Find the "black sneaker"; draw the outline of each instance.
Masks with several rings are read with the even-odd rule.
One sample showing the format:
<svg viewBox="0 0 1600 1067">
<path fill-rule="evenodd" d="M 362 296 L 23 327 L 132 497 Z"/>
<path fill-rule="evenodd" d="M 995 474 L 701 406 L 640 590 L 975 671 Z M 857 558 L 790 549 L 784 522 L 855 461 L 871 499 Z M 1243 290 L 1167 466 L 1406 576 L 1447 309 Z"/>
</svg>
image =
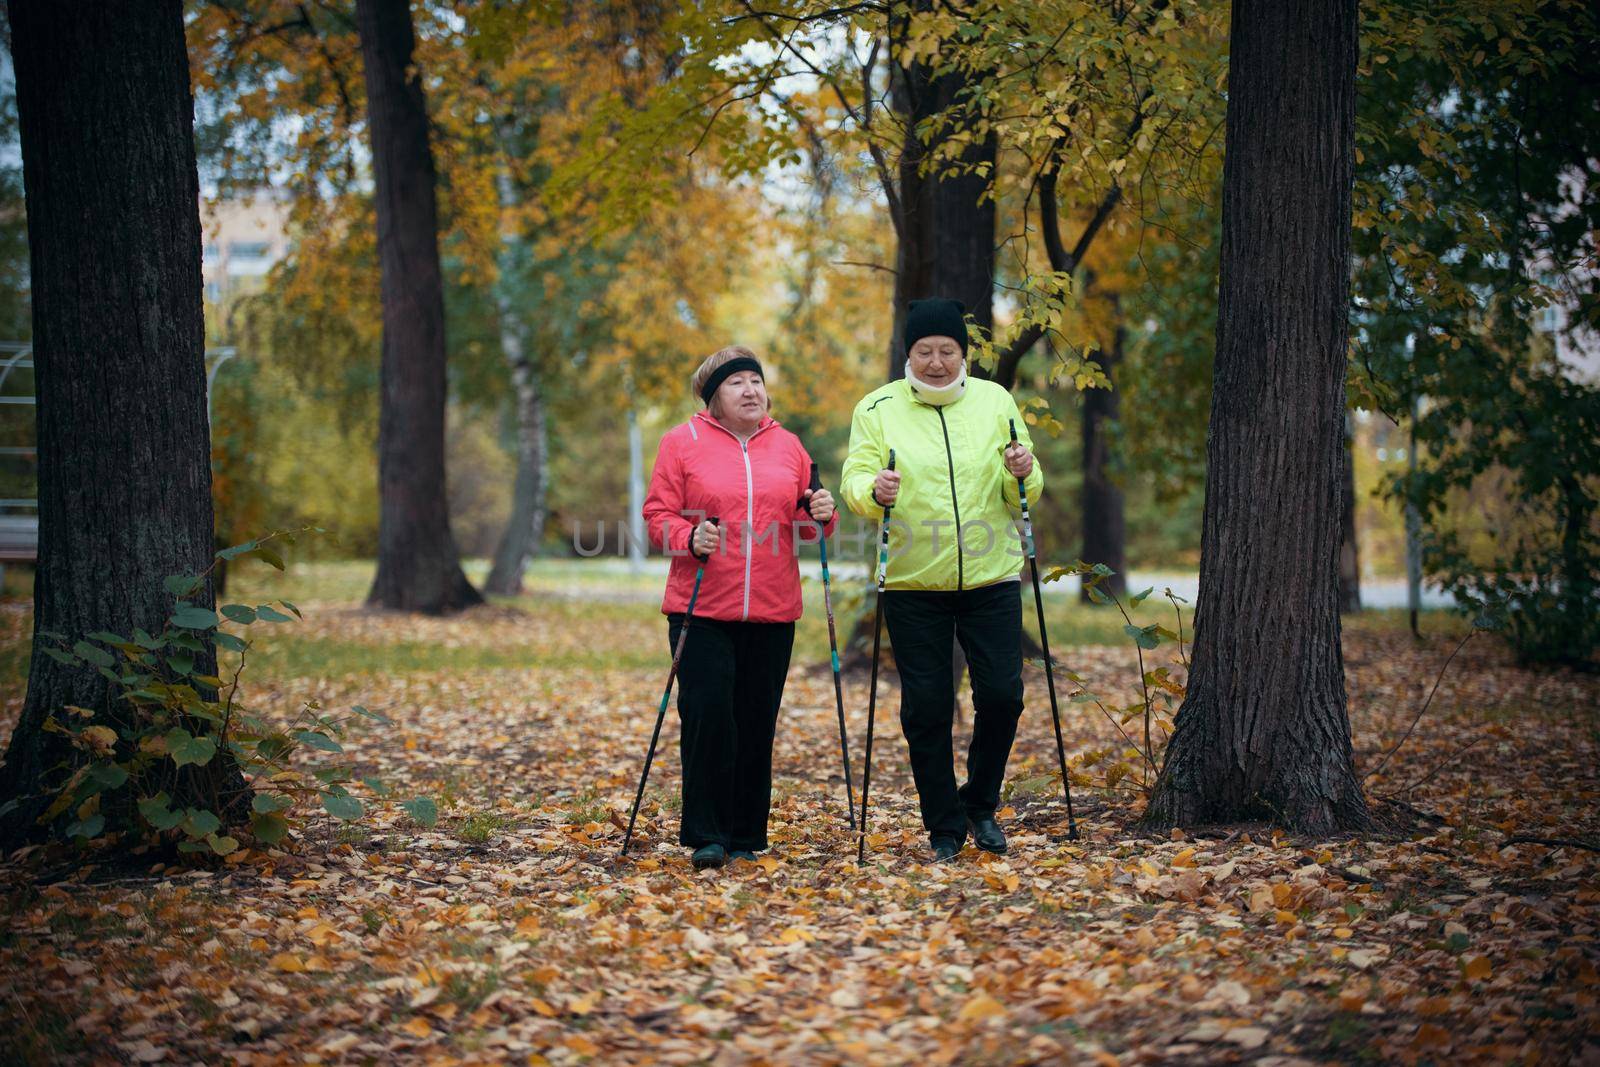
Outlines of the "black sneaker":
<svg viewBox="0 0 1600 1067">
<path fill-rule="evenodd" d="M 692 862 L 695 869 L 700 870 L 723 867 L 728 859 L 728 852 L 722 844 L 713 843 L 701 847 L 693 853 Z"/>
<path fill-rule="evenodd" d="M 1007 841 L 1003 832 L 992 817 L 967 820 L 975 841 L 979 848 L 996 855 L 1004 855 L 1007 850 Z"/>
<path fill-rule="evenodd" d="M 730 861 L 740 860 L 747 861 L 755 861 L 756 855 L 753 851 L 741 849 L 734 849 L 729 852 L 728 857 Z"/>
<path fill-rule="evenodd" d="M 932 846 L 933 858 L 935 862 L 942 862 L 955 858 L 962 849 L 962 842 L 948 838 L 937 838 L 932 840 Z"/>
</svg>

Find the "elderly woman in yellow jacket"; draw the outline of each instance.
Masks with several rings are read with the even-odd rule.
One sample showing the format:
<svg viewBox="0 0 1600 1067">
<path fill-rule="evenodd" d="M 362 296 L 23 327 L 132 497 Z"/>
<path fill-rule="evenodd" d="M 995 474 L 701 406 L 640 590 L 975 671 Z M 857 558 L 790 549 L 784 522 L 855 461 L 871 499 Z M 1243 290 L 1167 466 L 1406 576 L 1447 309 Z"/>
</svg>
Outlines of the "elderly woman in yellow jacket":
<svg viewBox="0 0 1600 1067">
<path fill-rule="evenodd" d="M 965 365 L 967 334 L 961 303 L 932 298 L 911 303 L 905 329 L 906 376 L 868 393 L 854 409 L 848 458 L 839 484 L 844 501 L 860 516 L 880 519 L 884 506 L 893 505 L 890 557 L 883 610 L 902 685 L 900 720 L 909 749 L 924 824 L 936 859 L 955 857 L 971 830 L 979 847 L 997 854 L 1006 851 L 1006 838 L 994 818 L 1004 773 L 1022 708 L 1020 567 L 1025 559 L 1014 521 L 1020 510 L 1018 479 L 1024 480 L 1030 501 L 1037 500 L 1044 483 L 1027 430 L 1010 392 L 991 381 L 967 378 Z M 973 689 L 974 723 L 965 784 L 958 789 L 953 766 L 953 641 L 959 641 L 967 660 Z M 896 452 L 896 470 L 886 469 L 890 448 Z M 1009 429 L 1014 421 L 1021 440 L 1013 445 Z"/>
</svg>

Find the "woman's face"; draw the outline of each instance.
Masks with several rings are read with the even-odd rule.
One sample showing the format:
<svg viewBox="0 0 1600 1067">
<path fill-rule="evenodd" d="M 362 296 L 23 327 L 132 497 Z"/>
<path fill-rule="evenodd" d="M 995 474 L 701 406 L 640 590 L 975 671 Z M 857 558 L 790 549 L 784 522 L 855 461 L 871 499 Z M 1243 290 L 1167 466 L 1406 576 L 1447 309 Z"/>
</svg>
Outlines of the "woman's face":
<svg viewBox="0 0 1600 1067">
<path fill-rule="evenodd" d="M 754 371 L 738 371 L 724 380 L 718 388 L 716 396 L 723 418 L 745 423 L 759 423 L 768 411 L 768 402 L 762 377 Z"/>
<path fill-rule="evenodd" d="M 951 383 L 958 377 L 964 358 L 959 344 L 951 337 L 934 335 L 918 339 L 909 350 L 909 363 L 914 377 L 930 386 L 938 387 Z"/>
</svg>

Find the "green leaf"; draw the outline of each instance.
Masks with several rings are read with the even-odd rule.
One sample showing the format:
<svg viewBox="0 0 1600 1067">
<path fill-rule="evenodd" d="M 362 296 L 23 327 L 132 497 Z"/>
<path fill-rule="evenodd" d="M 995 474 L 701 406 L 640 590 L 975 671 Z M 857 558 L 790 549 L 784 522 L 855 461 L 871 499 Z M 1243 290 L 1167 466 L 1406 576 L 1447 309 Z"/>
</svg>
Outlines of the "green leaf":
<svg viewBox="0 0 1600 1067">
<path fill-rule="evenodd" d="M 214 639 L 217 646 L 235 652 L 243 652 L 249 647 L 248 642 L 233 634 L 219 631 L 215 635 Z"/>
<path fill-rule="evenodd" d="M 390 791 L 387 785 L 379 779 L 372 777 L 363 777 L 362 782 L 376 795 L 382 797 L 387 796 Z"/>
<path fill-rule="evenodd" d="M 1130 636 L 1140 648 L 1148 650 L 1157 648 L 1162 640 L 1156 632 L 1154 626 L 1142 628 L 1129 624 L 1124 626 L 1124 632 Z"/>
<path fill-rule="evenodd" d="M 191 594 L 201 587 L 201 579 L 191 576 L 173 575 L 164 579 L 163 586 L 168 593 L 178 597 L 184 597 Z"/>
<path fill-rule="evenodd" d="M 1153 587 L 1150 587 L 1130 598 L 1130 607 L 1136 607 L 1142 603 L 1153 591 Z"/>
<path fill-rule="evenodd" d="M 168 641 L 172 646 L 189 650 L 195 652 L 201 652 L 205 647 L 195 634 L 180 630 L 169 634 Z"/>
<path fill-rule="evenodd" d="M 180 675 L 188 675 L 194 669 L 195 655 L 191 652 L 185 650 L 167 653 L 166 660 L 173 671 Z"/>
<path fill-rule="evenodd" d="M 257 609 L 258 616 L 262 621 L 277 622 L 286 622 L 295 621 L 292 616 L 279 611 L 270 605 L 260 605 Z"/>
<path fill-rule="evenodd" d="M 240 844 L 234 837 L 218 835 L 214 833 L 207 836 L 206 841 L 217 855 L 225 856 L 237 850 Z"/>
<path fill-rule="evenodd" d="M 122 636 L 105 631 L 97 631 L 86 635 L 88 639 L 116 646 L 120 646 L 130 644 L 129 640 Z"/>
<path fill-rule="evenodd" d="M 287 835 L 289 824 L 285 816 L 278 812 L 258 812 L 251 817 L 251 833 L 265 844 L 277 844 Z"/>
<path fill-rule="evenodd" d="M 181 841 L 178 846 L 179 851 L 186 853 L 195 853 L 206 852 L 210 850 L 210 846 L 206 843 L 202 841 Z"/>
<path fill-rule="evenodd" d="M 362 817 L 365 812 L 364 806 L 357 798 L 325 792 L 321 794 L 322 806 L 328 813 L 344 821 L 353 821 Z"/>
<path fill-rule="evenodd" d="M 285 569 L 285 564 L 280 555 L 273 550 L 265 546 L 258 546 L 251 550 L 250 554 L 266 562 L 281 572 Z"/>
<path fill-rule="evenodd" d="M 1086 583 L 1083 587 L 1084 592 L 1093 603 L 1103 605 L 1112 603 L 1112 599 L 1095 585 Z"/>
<path fill-rule="evenodd" d="M 296 605 L 289 601 L 281 599 L 277 602 L 287 609 L 297 617 L 303 619 L 303 615 Z"/>
<path fill-rule="evenodd" d="M 134 632 L 134 640 L 141 646 L 152 651 L 160 648 L 166 643 L 163 639 L 152 635 L 140 628 L 136 628 Z"/>
<path fill-rule="evenodd" d="M 1112 568 L 1102 563 L 1095 563 L 1091 569 L 1091 573 L 1103 578 L 1112 576 L 1116 573 Z"/>
<path fill-rule="evenodd" d="M 184 830 L 190 837 L 203 838 L 218 831 L 221 826 L 220 818 L 210 810 L 191 808 L 185 810 L 182 826 Z"/>
<path fill-rule="evenodd" d="M 430 797 L 420 796 L 399 805 L 414 821 L 426 828 L 433 828 L 437 821 L 438 813 L 436 804 Z"/>
<path fill-rule="evenodd" d="M 310 747 L 323 751 L 335 753 L 340 753 L 344 751 L 341 745 L 335 740 L 322 733 L 313 731 L 297 731 L 291 736 Z"/>
<path fill-rule="evenodd" d="M 71 667 L 77 667 L 82 665 L 83 661 L 78 657 L 69 653 L 48 645 L 44 645 L 40 647 L 44 653 L 63 665 Z"/>
<path fill-rule="evenodd" d="M 258 541 L 254 540 L 240 544 L 228 547 L 216 552 L 216 559 L 231 560 L 247 552 L 254 550 L 258 545 Z"/>
<path fill-rule="evenodd" d="M 171 623 L 175 626 L 186 629 L 203 630 L 214 628 L 220 623 L 216 613 L 210 609 L 194 605 L 183 604 L 171 615 Z"/>
<path fill-rule="evenodd" d="M 388 725 L 392 725 L 395 720 L 380 712 L 374 712 L 364 706 L 357 705 L 352 707 L 353 712 L 366 718 Z"/>
<path fill-rule="evenodd" d="M 101 667 L 109 667 L 115 662 L 115 658 L 109 653 L 104 650 L 85 641 L 80 640 L 73 645 L 73 651 L 83 660 L 93 665 Z"/>
<path fill-rule="evenodd" d="M 257 813 L 264 814 L 286 810 L 292 806 L 293 801 L 291 797 L 276 794 L 262 793 L 256 793 L 252 800 L 252 810 Z"/>
<path fill-rule="evenodd" d="M 128 770 L 120 764 L 112 763 L 97 763 L 90 766 L 88 773 L 89 779 L 95 782 L 103 788 L 114 789 L 121 787 L 128 780 L 129 774 Z"/>
<path fill-rule="evenodd" d="M 222 606 L 220 610 L 221 614 L 231 621 L 247 625 L 256 621 L 256 610 L 246 605 L 236 604 L 228 604 Z"/>
<path fill-rule="evenodd" d="M 102 814 L 97 813 L 83 820 L 72 823 L 66 829 L 67 836 L 85 839 L 91 839 L 99 835 L 104 830 L 105 820 Z"/>
<path fill-rule="evenodd" d="M 165 736 L 168 752 L 177 766 L 194 765 L 204 765 L 212 759 L 216 752 L 215 742 L 209 737 L 195 737 L 180 727 L 173 727 Z"/>
<path fill-rule="evenodd" d="M 169 830 L 177 827 L 184 820 L 184 813 L 180 811 L 172 811 L 169 807 L 170 799 L 164 791 L 153 797 L 141 799 L 137 806 L 140 813 L 152 826 L 161 831 Z"/>
<path fill-rule="evenodd" d="M 286 734 L 275 733 L 263 737 L 256 747 L 257 753 L 262 759 L 275 760 L 287 753 L 293 746 L 293 742 Z"/>
</svg>

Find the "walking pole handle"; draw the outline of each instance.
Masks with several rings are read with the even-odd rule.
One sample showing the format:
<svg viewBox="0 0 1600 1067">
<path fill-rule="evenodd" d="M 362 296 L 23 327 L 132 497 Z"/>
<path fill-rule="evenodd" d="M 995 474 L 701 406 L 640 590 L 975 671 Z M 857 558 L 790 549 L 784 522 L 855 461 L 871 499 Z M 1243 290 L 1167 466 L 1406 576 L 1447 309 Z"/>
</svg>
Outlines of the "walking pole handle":
<svg viewBox="0 0 1600 1067">
<path fill-rule="evenodd" d="M 895 451 L 892 447 L 889 451 L 889 455 L 887 469 L 891 471 L 895 469 L 896 462 L 895 455 Z"/>
<path fill-rule="evenodd" d="M 1008 421 L 1010 429 L 1010 439 L 1013 444 L 1019 443 L 1019 440 L 1015 424 L 1015 419 L 1009 419 Z"/>
<path fill-rule="evenodd" d="M 808 488 L 810 492 L 820 491 L 823 487 L 820 475 L 819 465 L 815 462 L 810 463 L 810 479 Z"/>
</svg>

